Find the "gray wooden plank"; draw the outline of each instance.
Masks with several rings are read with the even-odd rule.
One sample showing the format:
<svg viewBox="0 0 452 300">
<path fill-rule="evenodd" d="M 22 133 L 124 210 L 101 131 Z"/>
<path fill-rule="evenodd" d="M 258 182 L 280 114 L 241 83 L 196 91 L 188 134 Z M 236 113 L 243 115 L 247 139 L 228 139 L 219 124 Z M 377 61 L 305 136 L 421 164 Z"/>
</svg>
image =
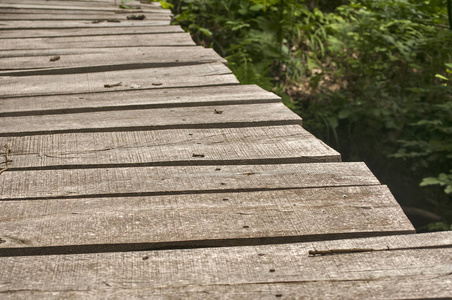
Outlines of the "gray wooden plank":
<svg viewBox="0 0 452 300">
<path fill-rule="evenodd" d="M 261 103 L 252 104 L 217 106 L 183 107 L 133 110 L 125 111 L 107 111 L 66 114 L 8 117 L 0 118 L 0 136 L 14 136 L 59 133 L 84 132 L 95 132 L 118 131 L 172 129 L 183 128 L 217 128 L 274 125 L 301 124 L 301 118 L 286 107 L 281 103 Z"/>
<path fill-rule="evenodd" d="M 153 14 L 172 15 L 171 11 L 166 9 L 157 8 L 149 8 L 144 11 L 141 9 L 112 9 L 110 8 L 102 10 L 102 7 L 95 10 L 91 9 L 87 9 L 83 7 L 74 7 L 71 9 L 64 8 L 60 8 L 56 7 L 51 9 L 49 8 L 7 8 L 4 4 L 0 4 L 1 11 L 5 14 L 33 14 L 37 15 L 44 14 L 76 15 L 88 15 L 103 14 L 107 14 L 111 16 L 117 15 L 138 14 Z"/>
<path fill-rule="evenodd" d="M 128 299 L 158 298 L 175 299 L 301 299 L 305 298 L 322 299 L 426 299 L 430 298 L 445 299 L 452 297 L 451 275 L 452 271 L 452 232 L 417 234 L 345 240 L 276 245 L 198 249 L 63 255 L 19 257 L 1 257 L 0 262 L 2 266 L 0 292 L 5 299 L 32 298 L 60 299 L 65 298 L 94 299 L 105 298 Z M 347 249 L 374 248 L 382 251 L 376 251 L 312 257 L 307 253 L 314 249 Z"/>
<path fill-rule="evenodd" d="M 366 236 L 414 233 L 414 229 L 387 187 L 383 186 L 361 187 L 320 188 L 297 190 L 166 196 L 144 197 L 81 199 L 74 200 L 10 201 L 1 203 L 0 221 L 2 225 L 0 238 L 6 242 L 0 244 L 0 256 L 26 254 L 52 254 L 64 252 L 63 247 L 71 247 L 70 253 L 85 252 L 137 250 L 168 247 L 182 247 L 188 244 L 192 247 L 223 246 L 292 242 Z"/>
<path fill-rule="evenodd" d="M 29 59 L 29 63 L 28 68 L 50 67 L 56 65 L 65 66 L 64 56 L 68 56 L 66 63 L 77 63 L 79 64 L 88 59 L 90 55 L 99 54 L 103 54 L 105 60 L 110 55 L 116 55 L 125 56 L 122 52 L 125 52 L 131 56 L 140 56 L 137 58 L 142 58 L 144 64 L 147 60 L 147 55 L 153 55 L 154 58 L 165 59 L 164 55 L 173 55 L 169 50 L 173 51 L 181 55 L 187 56 L 186 52 L 191 50 L 195 58 L 199 53 L 203 53 L 207 56 L 215 51 L 209 48 L 204 48 L 200 46 L 166 46 L 154 47 L 150 46 L 142 47 L 134 47 L 124 46 L 126 47 L 102 48 L 67 48 L 45 49 L 15 50 L 10 50 L 0 51 L 0 60 L 2 69 L 27 68 L 25 59 Z M 49 58 L 56 55 L 60 55 L 60 59 L 50 62 Z M 47 58 L 40 62 L 40 56 Z M 158 37 L 160 34 L 156 34 Z M 171 35 L 172 33 L 167 34 Z"/>
<path fill-rule="evenodd" d="M 308 163 L 302 164 L 254 165 L 200 166 L 138 167 L 71 169 L 65 169 L 30 171 L 6 171 L 0 175 L 0 200 L 16 200 L 58 198 L 75 198 L 121 196 L 132 196 L 195 193 L 217 193 L 223 191 L 248 191 L 343 186 L 379 185 L 378 181 L 364 163 Z"/>
<path fill-rule="evenodd" d="M 73 10 L 106 11 L 118 11 L 120 2 L 119 0 L 115 4 L 115 0 L 102 2 L 94 1 L 53 1 L 49 0 L 45 1 L 21 0 L 19 5 L 16 0 L 15 2 L 10 0 L 6 1 L 2 0 L 0 3 L 0 8 L 30 9 L 49 9 L 53 10 L 57 9 L 64 10 Z M 149 10 L 151 12 L 157 9 L 163 10 L 158 3 L 151 3 L 144 5 L 138 5 L 133 3 L 129 3 L 133 10 L 139 9 L 145 12 Z"/>
<path fill-rule="evenodd" d="M 264 103 L 277 103 L 281 102 L 281 98 L 274 94 L 266 91 L 255 85 L 236 85 L 234 86 L 215 86 L 157 89 L 143 91 L 134 89 L 125 91 L 119 91 L 100 93 L 90 93 L 70 95 L 55 95 L 28 97 L 12 98 L 6 98 L 0 99 L 0 117 L 11 116 L 68 113 L 115 110 L 137 109 L 171 107 L 181 107 L 215 105 L 241 104 Z"/>
<path fill-rule="evenodd" d="M 72 20 L 89 20 L 93 21 L 112 20 L 126 21 L 128 16 L 136 15 L 138 13 L 118 14 L 107 13 L 89 14 L 62 14 L 56 13 L 42 14 L 23 14 L 17 13 L 9 14 L 3 11 L 0 15 L 0 21 L 19 20 L 43 20 L 52 22 L 53 21 L 58 22 Z M 148 20 L 171 20 L 172 16 L 168 14 L 149 13 L 141 12 L 140 11 L 139 15 L 143 15 Z"/>
<path fill-rule="evenodd" d="M 339 161 L 341 160 L 339 153 L 329 147 L 298 125 L 289 125 L 285 126 L 276 126 L 206 129 L 183 129 L 154 131 L 79 133 L 38 136 L 0 138 L 0 145 L 7 145 L 10 150 L 9 161 L 9 170 L 22 169 L 45 169 L 85 167 L 90 166 L 100 167 L 124 165 L 146 165 L 150 166 L 165 165 L 192 165 L 289 163 Z M 5 160 L 3 156 L 0 160 L 0 168 L 5 167 Z"/>
<path fill-rule="evenodd" d="M 238 81 L 229 69 L 222 63 L 207 64 L 186 66 L 178 66 L 167 68 L 159 68 L 113 71 L 107 72 L 100 72 L 81 74 L 43 75 L 22 77 L 0 76 L 0 98 L 20 97 L 25 96 L 76 94 L 132 90 L 198 86 L 219 85 L 237 85 Z M 108 88 L 105 87 L 106 84 L 114 85 L 121 82 L 121 86 L 115 86 Z"/>
<path fill-rule="evenodd" d="M 106 48 L 70 49 L 61 51 L 55 50 L 44 50 L 30 51 L 26 54 L 29 51 L 17 51 L 14 57 L 1 57 L 6 55 L 0 51 L 0 70 L 0 76 L 25 76 L 55 74 L 64 74 L 94 72 L 131 69 L 138 69 L 158 67 L 166 67 L 220 62 L 225 64 L 228 62 L 221 57 L 212 49 L 208 49 L 198 46 L 190 46 L 186 47 L 143 47 Z M 50 61 L 56 56 L 58 56 L 56 61 Z M 10 53 L 16 51 L 7 51 Z"/>
<path fill-rule="evenodd" d="M 76 21 L 78 20 L 70 21 L 59 22 L 37 21 L 28 21 L 24 20 L 18 21 L 11 20 L 7 21 L 0 22 L 0 34 L 4 30 L 38 29 L 57 29 L 64 28 L 68 29 L 77 28 L 110 28 L 133 27 L 140 27 L 157 26 L 170 25 L 170 20 L 151 20 L 135 21 L 133 20 L 123 21 L 119 23 L 115 22 L 106 22 L 94 23 L 91 21 Z"/>
<path fill-rule="evenodd" d="M 152 34 L 126 35 L 121 35 L 96 37 L 90 36 L 66 37 L 44 38 L 3 39 L 0 45 L 0 50 L 28 50 L 45 49 L 68 48 L 74 49 L 77 48 L 99 48 L 110 47 L 114 48 L 123 47 L 176 46 L 194 46 L 195 44 L 188 33 L 173 33 L 169 34 L 162 34 L 156 35 Z"/>
<path fill-rule="evenodd" d="M 36 30 L 32 29 L 16 30 L 1 30 L 0 26 L 0 39 L 23 38 L 39 38 L 62 37 L 87 36 L 121 35 L 134 34 L 134 35 L 143 34 L 151 34 L 184 32 L 180 26 L 172 25 L 168 25 L 166 26 L 155 26 L 137 27 L 131 26 L 127 27 L 103 28 L 85 28 L 69 29 L 65 28 L 57 29 L 44 29 Z M 2 51 L 0 55 L 4 54 L 7 51 Z"/>
</svg>

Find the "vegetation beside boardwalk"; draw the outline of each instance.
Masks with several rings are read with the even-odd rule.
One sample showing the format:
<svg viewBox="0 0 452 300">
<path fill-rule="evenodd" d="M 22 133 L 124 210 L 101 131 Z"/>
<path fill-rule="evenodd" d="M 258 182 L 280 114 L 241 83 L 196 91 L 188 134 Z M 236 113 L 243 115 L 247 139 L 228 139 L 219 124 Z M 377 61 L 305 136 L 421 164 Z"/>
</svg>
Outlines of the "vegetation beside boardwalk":
<svg viewBox="0 0 452 300">
<path fill-rule="evenodd" d="M 175 22 L 190 31 L 196 42 L 207 47 L 211 47 L 228 60 L 229 66 L 242 84 L 256 84 L 281 96 L 287 106 L 303 117 L 306 128 L 342 153 L 345 161 L 365 160 L 382 182 L 388 185 L 420 231 L 450 230 L 452 221 L 452 83 L 452 44 L 451 17 L 447 15 L 451 0 L 350 0 L 168 0 L 160 1 L 164 7 L 171 7 L 175 15 Z"/>
</svg>

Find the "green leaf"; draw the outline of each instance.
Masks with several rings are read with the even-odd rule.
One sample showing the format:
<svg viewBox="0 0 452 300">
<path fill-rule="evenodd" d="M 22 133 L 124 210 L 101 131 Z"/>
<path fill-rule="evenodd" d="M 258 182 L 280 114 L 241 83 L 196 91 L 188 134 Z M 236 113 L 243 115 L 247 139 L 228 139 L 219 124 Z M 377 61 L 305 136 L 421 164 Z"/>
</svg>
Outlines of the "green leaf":
<svg viewBox="0 0 452 300">
<path fill-rule="evenodd" d="M 435 77 L 445 80 L 447 80 L 449 79 L 443 76 L 444 75 L 437 74 L 436 73 Z"/>
<path fill-rule="evenodd" d="M 205 28 L 199 28 L 199 31 L 206 35 L 206 36 L 211 37 L 213 34 L 209 29 Z"/>
</svg>

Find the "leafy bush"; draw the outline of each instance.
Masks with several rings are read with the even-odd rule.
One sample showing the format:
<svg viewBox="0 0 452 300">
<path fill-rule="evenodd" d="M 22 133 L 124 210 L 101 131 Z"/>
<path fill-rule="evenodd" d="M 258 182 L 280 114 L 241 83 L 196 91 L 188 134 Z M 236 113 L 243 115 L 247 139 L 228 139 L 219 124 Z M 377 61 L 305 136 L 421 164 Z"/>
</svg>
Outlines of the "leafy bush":
<svg viewBox="0 0 452 300">
<path fill-rule="evenodd" d="M 242 84 L 254 83 L 281 95 L 286 105 L 302 116 L 306 128 L 337 148 L 346 158 L 363 160 L 385 172 L 382 176 L 397 191 L 397 177 L 419 183 L 424 176 L 421 186 L 438 185 L 444 187 L 446 193 L 427 187 L 413 193 L 418 194 L 425 208 L 443 216 L 444 226 L 449 228 L 452 221 L 451 181 L 452 177 L 452 88 L 449 84 L 451 65 L 443 66 L 452 61 L 452 34 L 449 29 L 446 0 L 363 0 L 337 1 L 255 0 L 172 0 L 177 22 L 190 31 L 196 42 L 215 49 L 219 54 L 227 58 L 230 67 Z M 403 191 L 398 198 L 410 205 L 409 192 Z"/>
</svg>

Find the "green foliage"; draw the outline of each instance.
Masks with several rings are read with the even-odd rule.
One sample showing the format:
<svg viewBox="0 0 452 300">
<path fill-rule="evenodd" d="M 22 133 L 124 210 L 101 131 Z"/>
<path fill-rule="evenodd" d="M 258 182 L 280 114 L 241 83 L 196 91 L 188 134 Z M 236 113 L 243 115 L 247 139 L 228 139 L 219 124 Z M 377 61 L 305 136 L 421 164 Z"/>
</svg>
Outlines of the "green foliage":
<svg viewBox="0 0 452 300">
<path fill-rule="evenodd" d="M 273 90 L 282 96 L 284 103 L 304 118 L 305 127 L 339 149 L 347 158 L 373 161 L 384 165 L 389 158 L 398 160 L 406 171 L 423 186 L 437 185 L 444 187 L 447 194 L 439 195 L 426 186 L 425 201 L 434 205 L 428 208 L 444 215 L 447 223 L 452 223 L 452 214 L 443 214 L 452 208 L 451 192 L 452 168 L 452 107 L 451 64 L 443 65 L 452 61 L 452 33 L 449 29 L 447 4 L 449 0 L 353 0 L 347 1 L 243 0 L 172 0 L 177 22 L 190 31 L 196 42 L 214 49 L 228 60 L 228 64 L 242 84 L 255 83 L 268 90 Z M 389 172 L 402 172 L 397 169 L 388 167 Z"/>
</svg>

